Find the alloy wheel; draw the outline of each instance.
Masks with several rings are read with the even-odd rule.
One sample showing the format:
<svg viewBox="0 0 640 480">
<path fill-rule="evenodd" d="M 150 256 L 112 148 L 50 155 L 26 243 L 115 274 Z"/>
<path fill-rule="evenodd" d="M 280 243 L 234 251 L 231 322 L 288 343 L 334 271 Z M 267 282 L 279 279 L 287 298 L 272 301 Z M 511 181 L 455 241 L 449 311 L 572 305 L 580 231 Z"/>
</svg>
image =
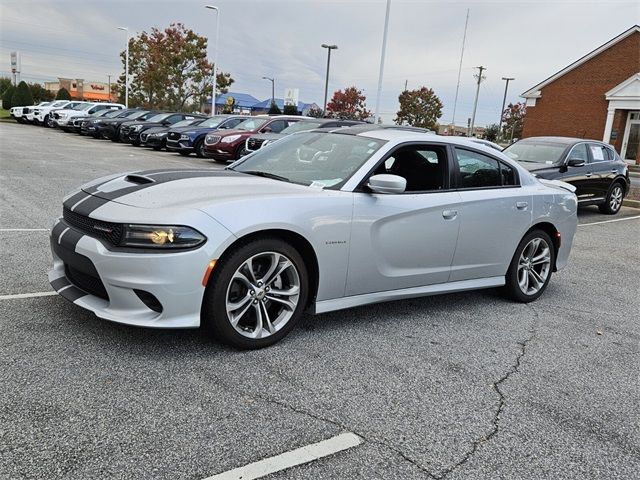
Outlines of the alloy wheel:
<svg viewBox="0 0 640 480">
<path fill-rule="evenodd" d="M 534 238 L 524 247 L 518 261 L 517 273 L 518 283 L 521 291 L 527 295 L 534 295 L 543 288 L 549 276 L 551 268 L 551 250 L 549 245 L 544 238 Z"/>
<path fill-rule="evenodd" d="M 227 318 L 235 330 L 243 336 L 254 339 L 269 337 L 283 328 L 292 317 L 298 305 L 301 286 L 299 273 L 293 262 L 286 256 L 277 252 L 270 251 L 256 254 L 241 264 L 232 277 L 226 292 L 226 306 Z"/>
<path fill-rule="evenodd" d="M 610 195 L 609 204 L 611 211 L 616 212 L 620 209 L 623 199 L 623 194 L 622 189 L 619 185 L 615 185 L 612 190 Z"/>
</svg>

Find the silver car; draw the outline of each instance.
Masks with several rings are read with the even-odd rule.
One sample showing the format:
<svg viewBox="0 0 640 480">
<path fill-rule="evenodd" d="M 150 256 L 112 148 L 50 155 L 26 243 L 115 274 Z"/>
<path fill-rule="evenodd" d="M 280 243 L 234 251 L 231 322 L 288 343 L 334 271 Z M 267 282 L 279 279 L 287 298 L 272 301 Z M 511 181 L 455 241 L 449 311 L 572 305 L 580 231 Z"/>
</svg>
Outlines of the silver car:
<svg viewBox="0 0 640 480">
<path fill-rule="evenodd" d="M 577 224 L 576 197 L 571 186 L 560 181 L 539 181 L 511 159 L 488 147 L 462 139 L 368 125 L 328 131 L 318 130 L 293 134 L 236 162 L 225 170 L 205 169 L 152 170 L 114 175 L 91 182 L 64 198 L 63 214 L 52 229 L 53 268 L 48 275 L 52 286 L 61 296 L 107 320 L 145 327 L 177 328 L 205 326 L 218 340 L 243 348 L 260 348 L 277 342 L 292 330 L 305 310 L 321 313 L 378 302 L 499 286 L 513 300 L 527 303 L 542 295 L 553 273 L 566 265 Z"/>
</svg>

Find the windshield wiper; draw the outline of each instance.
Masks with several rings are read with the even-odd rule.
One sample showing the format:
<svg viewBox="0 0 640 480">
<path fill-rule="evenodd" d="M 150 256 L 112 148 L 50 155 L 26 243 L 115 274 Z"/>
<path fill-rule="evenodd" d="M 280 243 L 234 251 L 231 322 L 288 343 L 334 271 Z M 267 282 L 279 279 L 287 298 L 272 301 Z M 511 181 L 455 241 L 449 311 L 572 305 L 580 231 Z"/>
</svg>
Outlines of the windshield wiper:
<svg viewBox="0 0 640 480">
<path fill-rule="evenodd" d="M 289 182 L 289 179 L 285 177 L 276 174 L 260 171 L 255 171 L 251 170 L 249 171 L 239 171 L 242 173 L 268 178 L 281 181 Z"/>
</svg>

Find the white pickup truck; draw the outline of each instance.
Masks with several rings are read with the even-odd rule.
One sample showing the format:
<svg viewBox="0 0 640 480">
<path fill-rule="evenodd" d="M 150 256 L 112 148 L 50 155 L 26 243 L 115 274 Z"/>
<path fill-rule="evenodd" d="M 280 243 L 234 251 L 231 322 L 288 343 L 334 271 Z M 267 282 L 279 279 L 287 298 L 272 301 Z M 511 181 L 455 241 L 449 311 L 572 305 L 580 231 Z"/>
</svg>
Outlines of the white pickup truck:
<svg viewBox="0 0 640 480">
<path fill-rule="evenodd" d="M 34 108 L 33 113 L 33 119 L 34 123 L 38 124 L 42 124 L 48 127 L 47 122 L 49 121 L 50 111 L 57 109 L 65 108 L 72 102 L 69 100 L 56 100 L 51 102 L 47 105 L 42 105 Z"/>
<path fill-rule="evenodd" d="M 20 123 L 24 123 L 27 119 L 27 114 L 31 112 L 33 108 L 37 107 L 37 105 L 32 105 L 28 106 L 18 106 L 10 108 L 10 115 Z M 46 104 L 50 102 L 41 102 L 39 105 Z"/>
</svg>

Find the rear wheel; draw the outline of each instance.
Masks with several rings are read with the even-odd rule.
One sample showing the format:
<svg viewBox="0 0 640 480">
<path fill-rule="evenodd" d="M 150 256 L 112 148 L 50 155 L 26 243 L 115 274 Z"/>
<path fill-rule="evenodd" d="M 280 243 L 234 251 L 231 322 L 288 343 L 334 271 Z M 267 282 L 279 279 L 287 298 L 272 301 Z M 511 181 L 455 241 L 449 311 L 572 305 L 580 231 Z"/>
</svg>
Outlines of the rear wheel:
<svg viewBox="0 0 640 480">
<path fill-rule="evenodd" d="M 507 272 L 504 290 L 507 296 L 513 300 L 520 302 L 527 303 L 537 299 L 545 290 L 550 280 L 555 259 L 555 250 L 551 239 L 547 233 L 541 230 L 533 230 L 523 238 L 517 248 Z"/>
<path fill-rule="evenodd" d="M 624 197 L 624 190 L 622 186 L 619 182 L 615 182 L 610 188 L 608 193 L 604 204 L 598 206 L 601 213 L 612 215 L 617 214 L 621 208 Z"/>
<path fill-rule="evenodd" d="M 206 289 L 202 312 L 202 324 L 214 337 L 223 342 L 244 349 L 254 349 L 269 346 L 284 338 L 295 326 L 301 316 L 305 306 L 308 293 L 308 279 L 306 267 L 302 258 L 296 249 L 287 243 L 275 238 L 267 238 L 254 241 L 238 248 L 219 262 Z"/>
</svg>

